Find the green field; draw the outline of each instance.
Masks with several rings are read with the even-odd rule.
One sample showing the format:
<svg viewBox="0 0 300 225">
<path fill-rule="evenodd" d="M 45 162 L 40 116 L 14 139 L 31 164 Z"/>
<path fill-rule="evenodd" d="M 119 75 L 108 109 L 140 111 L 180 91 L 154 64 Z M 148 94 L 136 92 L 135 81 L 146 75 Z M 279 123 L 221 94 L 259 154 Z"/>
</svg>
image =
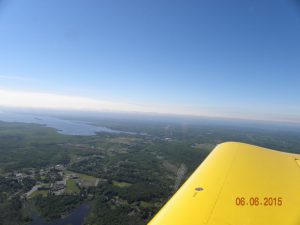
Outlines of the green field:
<svg viewBox="0 0 300 225">
<path fill-rule="evenodd" d="M 80 180 L 81 179 L 83 180 L 87 180 L 91 181 L 92 180 L 94 181 L 98 178 L 88 175 L 84 174 L 71 171 L 67 170 L 63 172 L 67 175 L 69 175 L 73 174 L 78 176 Z"/>
<path fill-rule="evenodd" d="M 142 208 L 149 208 L 153 207 L 153 204 L 148 202 L 142 201 L 141 200 L 140 205 Z"/>
<path fill-rule="evenodd" d="M 76 181 L 72 179 L 68 179 L 66 183 L 66 188 L 65 193 L 70 194 L 76 194 L 74 193 L 78 194 L 80 191 L 80 190 L 76 184 Z"/>
<path fill-rule="evenodd" d="M 124 188 L 129 187 L 133 184 L 125 182 L 112 181 L 112 184 L 117 187 Z"/>
<path fill-rule="evenodd" d="M 46 197 L 48 195 L 49 191 L 47 190 L 36 190 L 38 191 L 34 191 L 29 197 L 29 198 L 33 198 L 39 195 L 43 195 L 41 196 Z"/>
<path fill-rule="evenodd" d="M 72 171 L 66 170 L 65 173 L 67 175 L 74 175 L 78 176 L 78 178 L 72 181 L 74 181 L 73 183 L 80 183 L 80 186 L 83 187 L 94 187 L 96 185 L 97 181 L 98 178 L 84 174 L 81 173 L 77 173 Z M 67 191 L 68 189 L 68 181 L 67 183 Z M 70 180 L 73 180 L 71 179 L 67 180 L 72 183 Z M 78 188 L 77 185 L 76 187 Z M 73 190 L 75 190 L 74 188 Z"/>
</svg>

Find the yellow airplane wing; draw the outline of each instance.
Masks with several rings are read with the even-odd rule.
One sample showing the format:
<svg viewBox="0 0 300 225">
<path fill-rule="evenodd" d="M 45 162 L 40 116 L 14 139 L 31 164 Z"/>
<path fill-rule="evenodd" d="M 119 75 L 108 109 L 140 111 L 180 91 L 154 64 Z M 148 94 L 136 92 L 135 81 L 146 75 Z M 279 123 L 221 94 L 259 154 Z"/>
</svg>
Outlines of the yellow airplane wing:
<svg viewBox="0 0 300 225">
<path fill-rule="evenodd" d="M 152 220 L 148 225 L 300 225 L 300 155 L 281 152 L 246 144 L 232 142 L 228 142 L 217 146 L 190 177 Z"/>
</svg>

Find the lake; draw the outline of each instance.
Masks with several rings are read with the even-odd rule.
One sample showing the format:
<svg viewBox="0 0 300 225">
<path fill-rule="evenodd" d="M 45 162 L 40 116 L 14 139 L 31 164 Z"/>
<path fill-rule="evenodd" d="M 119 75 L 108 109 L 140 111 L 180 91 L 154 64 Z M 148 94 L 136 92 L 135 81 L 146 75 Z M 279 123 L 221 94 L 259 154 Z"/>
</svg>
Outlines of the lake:
<svg viewBox="0 0 300 225">
<path fill-rule="evenodd" d="M 96 126 L 83 121 L 78 121 L 62 119 L 57 118 L 48 116 L 42 116 L 38 115 L 8 112 L 3 112 L 3 110 L 0 114 L 0 121 L 9 122 L 33 123 L 44 125 L 48 127 L 55 128 L 59 133 L 67 135 L 81 135 L 86 136 L 95 135 L 100 132 L 113 133 L 125 133 L 130 134 L 130 132 L 125 132 L 111 129 L 106 127 Z"/>
</svg>

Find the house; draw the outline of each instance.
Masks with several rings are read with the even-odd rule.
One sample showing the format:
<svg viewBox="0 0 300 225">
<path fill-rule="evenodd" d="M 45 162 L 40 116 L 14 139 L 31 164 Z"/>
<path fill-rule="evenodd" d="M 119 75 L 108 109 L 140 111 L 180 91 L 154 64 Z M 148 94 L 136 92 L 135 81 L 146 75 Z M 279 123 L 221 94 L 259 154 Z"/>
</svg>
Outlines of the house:
<svg viewBox="0 0 300 225">
<path fill-rule="evenodd" d="M 59 164 L 55 166 L 55 169 L 59 171 L 63 171 L 65 169 L 63 165 Z"/>
</svg>

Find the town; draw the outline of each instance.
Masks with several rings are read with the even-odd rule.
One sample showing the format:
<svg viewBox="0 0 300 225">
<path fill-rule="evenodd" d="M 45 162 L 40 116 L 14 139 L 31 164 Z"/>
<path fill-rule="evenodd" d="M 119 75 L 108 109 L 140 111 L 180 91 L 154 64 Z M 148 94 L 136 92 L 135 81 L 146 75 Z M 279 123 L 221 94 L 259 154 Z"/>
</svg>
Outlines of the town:
<svg viewBox="0 0 300 225">
<path fill-rule="evenodd" d="M 90 187 L 96 187 L 101 179 L 90 176 L 69 171 L 66 167 L 68 165 L 57 164 L 57 165 L 39 169 L 31 168 L 25 168 L 21 170 L 8 173 L 4 174 L 4 179 L 13 183 L 17 182 L 18 184 L 28 188 L 28 187 L 33 186 L 30 190 L 26 192 L 26 188 L 21 191 L 12 194 L 11 198 L 16 195 L 20 195 L 24 199 L 29 199 L 40 194 L 44 196 L 49 194 L 54 195 L 70 194 L 77 195 L 80 191 L 80 189 Z"/>
</svg>

